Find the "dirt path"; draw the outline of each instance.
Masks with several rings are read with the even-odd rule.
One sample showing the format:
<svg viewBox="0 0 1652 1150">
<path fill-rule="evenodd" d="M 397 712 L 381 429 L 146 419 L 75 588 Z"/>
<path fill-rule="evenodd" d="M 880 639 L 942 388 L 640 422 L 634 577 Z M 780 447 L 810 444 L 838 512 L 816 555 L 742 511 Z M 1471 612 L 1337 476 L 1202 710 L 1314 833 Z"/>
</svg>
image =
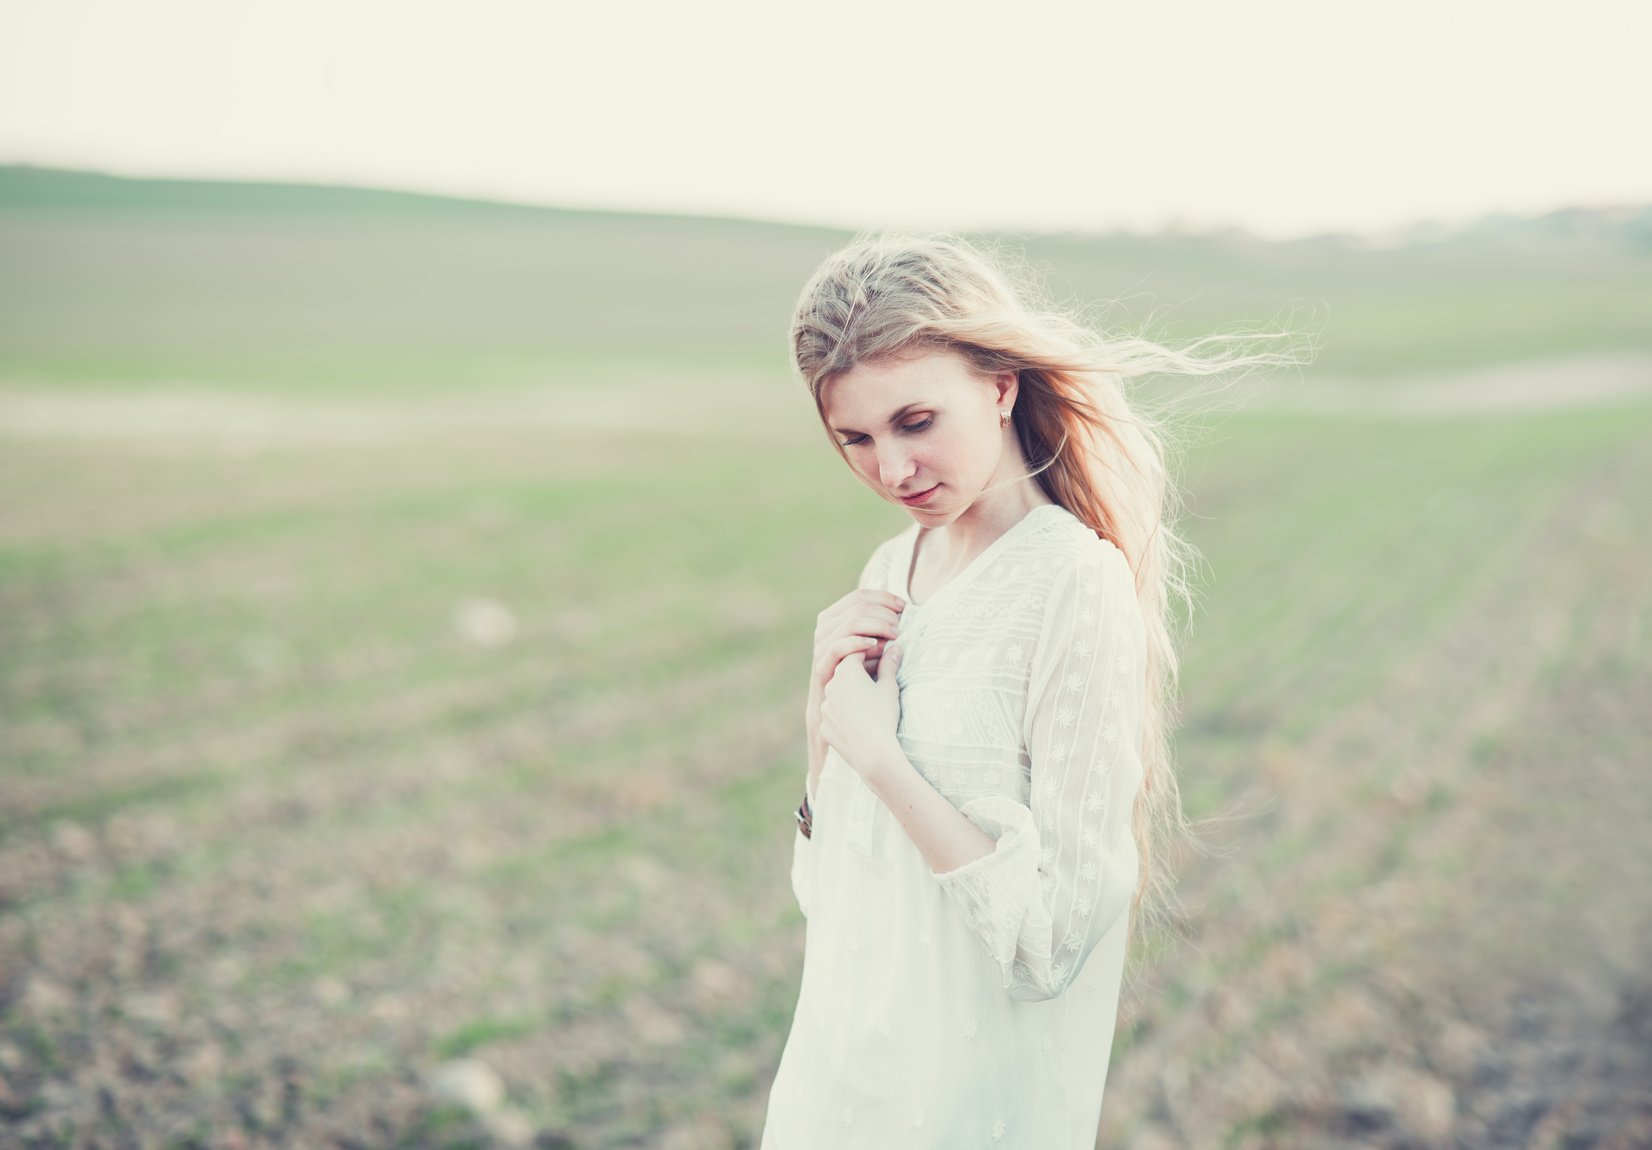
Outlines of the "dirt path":
<svg viewBox="0 0 1652 1150">
<path fill-rule="evenodd" d="M 725 434 L 769 428 L 807 412 L 808 404 L 797 387 L 747 371 L 686 367 L 668 373 L 619 368 L 533 387 L 508 389 L 463 385 L 446 392 L 372 394 L 370 390 L 345 395 L 258 393 L 185 383 L 161 387 L 49 387 L 34 383 L 0 380 L 0 438 L 118 442 L 158 448 L 216 448 L 233 452 L 287 448 L 368 446 L 448 438 L 469 433 L 649 430 Z"/>
<path fill-rule="evenodd" d="M 0 438 L 101 441 L 244 451 L 290 447 L 363 445 L 512 430 L 614 430 L 647 427 L 662 431 L 740 433 L 791 427 L 808 434 L 807 403 L 787 381 L 765 380 L 752 373 L 684 369 L 663 380 L 632 371 L 597 380 L 510 391 L 473 389 L 460 396 L 347 397 L 255 395 L 185 384 L 166 388 L 55 388 L 0 380 Z M 1254 411 L 1295 410 L 1430 417 L 1585 406 L 1652 394 L 1652 353 L 1625 352 L 1512 364 L 1386 380 L 1358 380 L 1328 377 L 1243 382 L 1219 401 Z"/>
<path fill-rule="evenodd" d="M 1244 405 L 1249 410 L 1299 410 L 1350 413 L 1357 412 L 1422 418 L 1582 407 L 1652 395 L 1652 354 L 1641 352 L 1603 353 L 1379 380 L 1318 377 L 1279 380 L 1259 389 Z"/>
</svg>

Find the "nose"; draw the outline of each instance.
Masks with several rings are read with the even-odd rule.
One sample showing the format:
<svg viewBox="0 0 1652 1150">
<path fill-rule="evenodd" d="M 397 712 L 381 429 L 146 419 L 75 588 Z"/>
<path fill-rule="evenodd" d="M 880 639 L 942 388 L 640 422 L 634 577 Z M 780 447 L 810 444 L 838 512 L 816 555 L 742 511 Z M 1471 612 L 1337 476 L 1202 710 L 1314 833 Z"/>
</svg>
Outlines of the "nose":
<svg viewBox="0 0 1652 1150">
<path fill-rule="evenodd" d="M 888 489 L 898 488 L 907 480 L 912 473 L 909 456 L 900 443 L 891 439 L 887 439 L 877 448 L 877 463 L 880 481 Z"/>
</svg>

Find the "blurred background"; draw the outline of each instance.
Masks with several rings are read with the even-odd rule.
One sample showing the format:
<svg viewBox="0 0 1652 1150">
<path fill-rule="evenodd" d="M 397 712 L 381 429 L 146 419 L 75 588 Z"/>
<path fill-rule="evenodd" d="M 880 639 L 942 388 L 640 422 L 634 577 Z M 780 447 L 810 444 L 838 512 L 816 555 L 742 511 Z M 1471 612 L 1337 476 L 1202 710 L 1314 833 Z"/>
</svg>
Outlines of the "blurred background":
<svg viewBox="0 0 1652 1150">
<path fill-rule="evenodd" d="M 0 4 L 0 1146 L 754 1148 L 800 979 L 804 927 L 788 882 L 813 616 L 850 588 L 869 550 L 910 521 L 851 479 L 785 359 L 790 309 L 814 265 L 861 227 L 950 228 L 1006 247 L 1100 329 L 1176 343 L 1217 331 L 1296 327 L 1323 345 L 1311 367 L 1202 398 L 1182 430 L 1187 532 L 1205 555 L 1176 741 L 1186 801 L 1213 850 L 1182 860 L 1183 919 L 1145 955 L 1120 1019 L 1101 1147 L 1635 1147 L 1652 1145 L 1652 638 L 1652 84 L 1643 4 L 1397 3 L 1371 13 L 1303 3 L 871 8 L 349 3 Z"/>
</svg>

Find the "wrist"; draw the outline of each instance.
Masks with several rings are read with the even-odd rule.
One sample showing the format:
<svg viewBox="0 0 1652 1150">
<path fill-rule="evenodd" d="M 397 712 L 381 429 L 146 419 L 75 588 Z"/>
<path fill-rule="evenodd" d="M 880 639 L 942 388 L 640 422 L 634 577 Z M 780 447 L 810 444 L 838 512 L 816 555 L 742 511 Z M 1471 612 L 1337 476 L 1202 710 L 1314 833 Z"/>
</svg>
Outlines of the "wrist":
<svg viewBox="0 0 1652 1150">
<path fill-rule="evenodd" d="M 859 772 L 870 788 L 878 792 L 891 781 L 914 769 L 897 739 L 892 734 L 887 740 L 878 744 L 869 750 L 864 768 Z"/>
</svg>

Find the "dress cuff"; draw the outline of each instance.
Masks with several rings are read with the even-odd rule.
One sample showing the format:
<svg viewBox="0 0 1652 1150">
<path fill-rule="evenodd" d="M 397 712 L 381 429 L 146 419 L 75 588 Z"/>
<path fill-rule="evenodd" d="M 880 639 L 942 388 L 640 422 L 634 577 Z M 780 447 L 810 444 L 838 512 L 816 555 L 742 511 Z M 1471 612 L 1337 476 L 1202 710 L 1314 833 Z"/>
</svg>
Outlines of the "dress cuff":
<svg viewBox="0 0 1652 1150">
<path fill-rule="evenodd" d="M 960 907 L 969 926 L 981 940 L 991 958 L 1000 966 L 1007 987 L 1022 934 L 1031 927 L 1030 937 L 1038 937 L 1035 920 L 1043 913 L 1039 871 L 1040 841 L 1030 808 L 1005 796 L 984 796 L 967 801 L 959 810 L 997 842 L 992 852 L 944 873 L 930 872 L 942 888 Z"/>
</svg>

